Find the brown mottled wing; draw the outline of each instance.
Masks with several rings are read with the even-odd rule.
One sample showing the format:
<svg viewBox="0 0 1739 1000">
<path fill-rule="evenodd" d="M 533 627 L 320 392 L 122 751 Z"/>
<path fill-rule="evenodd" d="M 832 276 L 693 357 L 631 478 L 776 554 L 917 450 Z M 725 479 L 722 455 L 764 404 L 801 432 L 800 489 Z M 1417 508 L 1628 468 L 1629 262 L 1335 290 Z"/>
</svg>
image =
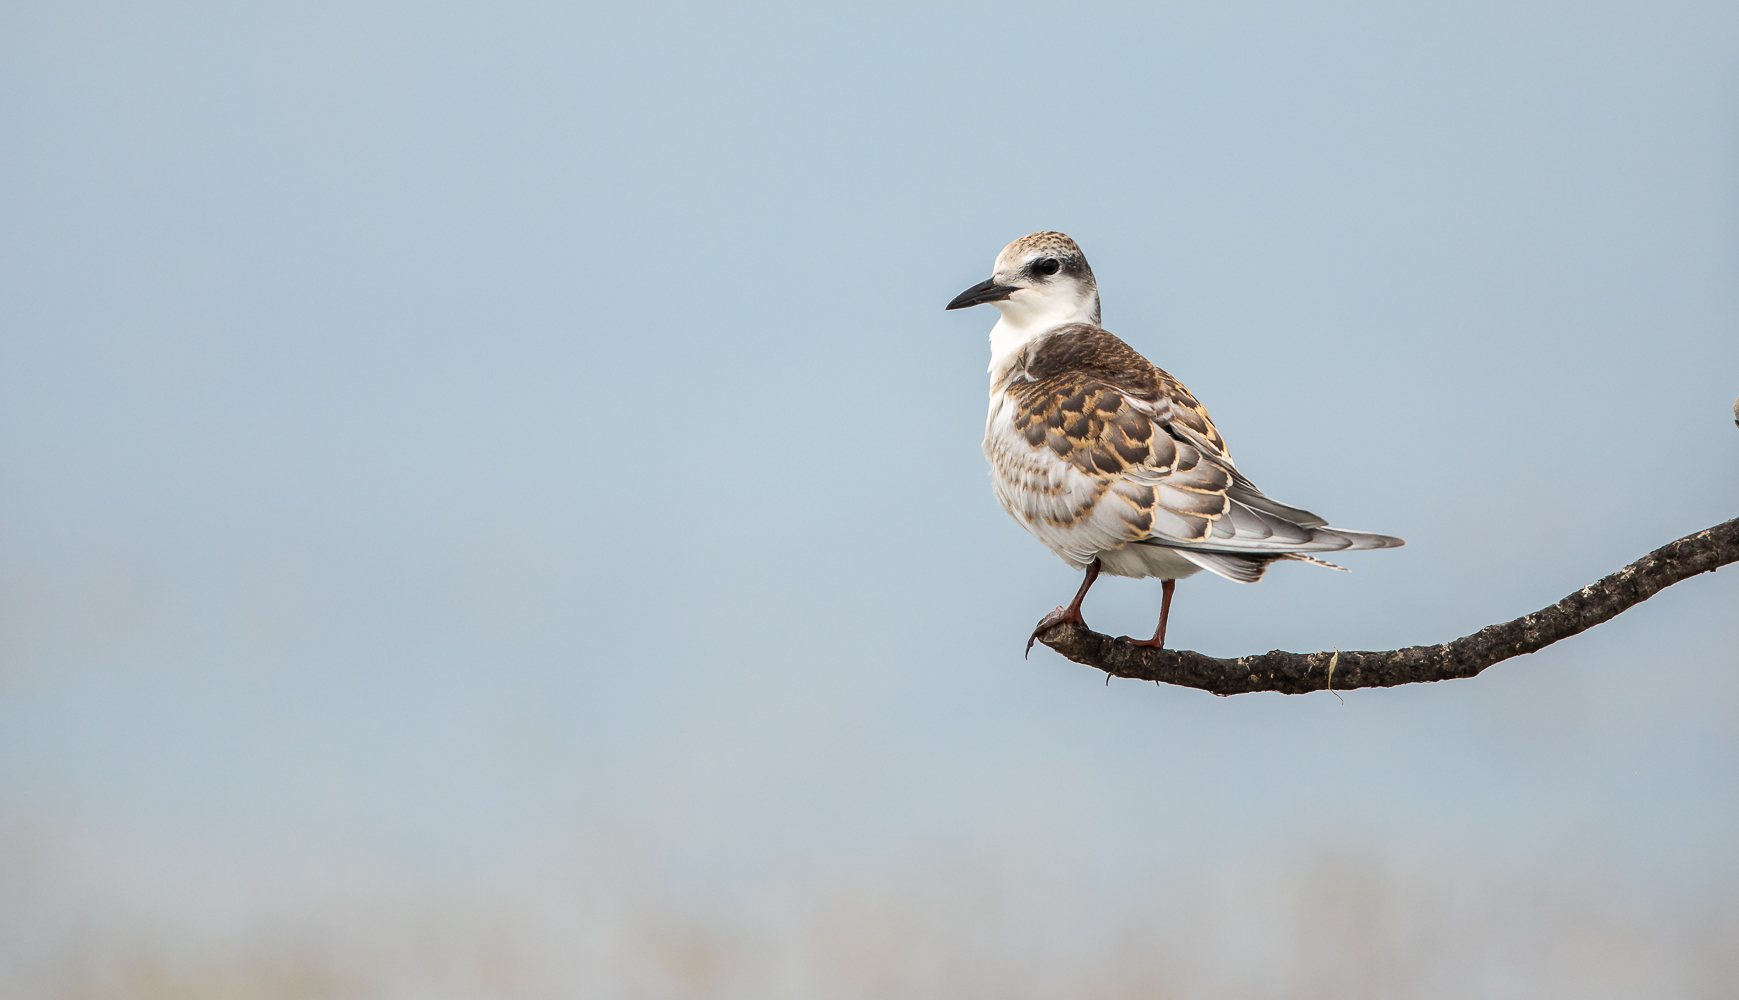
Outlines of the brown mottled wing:
<svg viewBox="0 0 1739 1000">
<path fill-rule="evenodd" d="M 1034 451 L 1046 451 L 1084 477 L 1099 482 L 1071 516 L 1078 521 L 1106 511 L 1091 509 L 1111 504 L 1124 528 L 1118 541 L 1137 541 L 1156 535 L 1181 542 L 1208 541 L 1214 521 L 1225 515 L 1231 504 L 1226 492 L 1233 482 L 1233 471 L 1206 458 L 1203 447 L 1167 432 L 1170 413 L 1157 420 L 1154 403 L 1169 412 L 1169 402 L 1136 400 L 1119 388 L 1078 373 L 1061 373 L 1037 381 L 1015 384 L 1009 388 L 1013 428 Z M 1190 412 L 1197 421 L 1188 436 L 1217 441 L 1218 435 L 1204 413 Z"/>
<path fill-rule="evenodd" d="M 1080 484 L 1057 495 L 1069 502 L 1059 510 L 1054 502 L 1045 515 L 1055 528 L 1078 527 L 1083 548 L 1141 541 L 1198 553 L 1221 553 L 1265 560 L 1300 553 L 1398 545 L 1397 539 L 1324 528 L 1324 519 L 1267 498 L 1237 470 L 1203 405 L 1179 382 L 1102 328 L 1082 326 L 1062 329 L 1028 351 L 1026 378 L 1007 385 L 1011 428 L 1025 444 L 1032 459 L 1067 475 L 1051 475 L 1051 482 Z"/>
</svg>

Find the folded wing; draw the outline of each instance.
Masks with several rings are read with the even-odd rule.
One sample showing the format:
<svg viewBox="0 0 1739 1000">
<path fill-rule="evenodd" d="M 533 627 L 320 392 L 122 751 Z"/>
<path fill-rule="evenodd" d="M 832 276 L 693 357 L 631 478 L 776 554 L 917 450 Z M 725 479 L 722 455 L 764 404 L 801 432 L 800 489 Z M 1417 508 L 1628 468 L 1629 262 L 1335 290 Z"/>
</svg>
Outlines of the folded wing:
<svg viewBox="0 0 1739 1000">
<path fill-rule="evenodd" d="M 1205 569 L 1241 582 L 1254 581 L 1276 559 L 1315 557 L 1328 552 L 1400 546 L 1399 538 L 1333 528 L 1315 514 L 1271 500 L 1238 471 L 1205 410 L 1180 383 L 1149 363 L 1145 379 L 1128 379 L 1133 385 L 1112 383 L 1103 372 L 1064 370 L 1008 386 L 1005 418 L 1009 423 L 997 447 L 1008 454 L 991 458 L 999 472 L 998 493 L 1041 539 L 1075 563 L 1090 561 L 1092 552 L 1132 544 L 1168 547 Z"/>
</svg>

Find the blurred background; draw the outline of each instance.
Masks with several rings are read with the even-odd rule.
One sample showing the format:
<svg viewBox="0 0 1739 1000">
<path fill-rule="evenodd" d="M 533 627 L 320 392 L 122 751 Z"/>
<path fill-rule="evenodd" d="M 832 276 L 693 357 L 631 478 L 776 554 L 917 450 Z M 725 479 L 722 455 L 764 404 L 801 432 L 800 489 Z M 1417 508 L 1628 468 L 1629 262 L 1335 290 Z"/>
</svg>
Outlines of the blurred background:
<svg viewBox="0 0 1739 1000">
<path fill-rule="evenodd" d="M 5 4 L 0 31 L 0 993 L 17 998 L 1739 997 L 1739 571 L 1694 578 L 1591 632 L 1463 681 L 1393 690 L 1229 698 L 1114 679 L 1023 644 L 1034 620 L 1073 594 L 1079 578 L 996 508 L 980 453 L 990 310 L 942 312 L 1012 238 L 1044 228 L 1076 236 L 1099 274 L 1107 326 L 1186 382 L 1209 406 L 1244 469 L 1273 496 L 1409 545 L 1348 558 L 1351 575 L 1283 565 L 1253 588 L 1201 576 L 1178 588 L 1171 643 L 1216 654 L 1436 643 L 1540 608 L 1662 544 L 1739 512 L 1739 10 L 1727 3 L 822 7 L 85 2 Z M 1096 629 L 1147 634 L 1159 605 L 1156 581 L 1106 580 L 1085 607 Z"/>
</svg>

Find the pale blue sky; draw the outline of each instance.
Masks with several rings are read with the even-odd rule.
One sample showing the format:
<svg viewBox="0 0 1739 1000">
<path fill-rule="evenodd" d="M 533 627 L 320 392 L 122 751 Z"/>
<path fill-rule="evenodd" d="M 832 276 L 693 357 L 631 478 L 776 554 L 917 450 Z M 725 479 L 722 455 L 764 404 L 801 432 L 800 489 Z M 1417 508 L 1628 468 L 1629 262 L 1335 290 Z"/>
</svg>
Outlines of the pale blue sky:
<svg viewBox="0 0 1739 1000">
<path fill-rule="evenodd" d="M 1544 606 L 1664 542 L 1739 513 L 1739 77 L 1739 18 L 1728 5 L 1276 5 L 1214 10 L 1015 5 L 959 10 L 405 5 L 9 5 L 0 31 L 0 818 L 152 853 L 319 866 L 359 857 L 432 870 L 506 867 L 583 845 L 629 843 L 679 880 L 737 883 L 797 864 L 843 869 L 907 851 L 1032 841 L 1097 871 L 1170 870 L 1319 838 L 1487 856 L 1549 870 L 1592 864 L 1662 888 L 1739 877 L 1730 841 L 1739 817 L 1739 574 L 1687 582 L 1600 629 L 1467 682 L 1334 696 L 1219 698 L 1103 678 L 1023 642 L 1034 620 L 1073 593 L 1078 578 L 995 507 L 980 452 L 990 311 L 942 312 L 1014 236 L 1055 228 L 1079 239 L 1101 280 L 1106 325 L 1194 389 L 1262 488 L 1346 526 L 1405 536 L 1406 549 L 1348 557 L 1351 575 L 1284 566 L 1253 588 L 1197 577 L 1178 588 L 1172 643 L 1218 654 L 1439 642 Z M 1109 580 L 1088 601 L 1089 622 L 1113 633 L 1151 629 L 1159 585 Z"/>
</svg>

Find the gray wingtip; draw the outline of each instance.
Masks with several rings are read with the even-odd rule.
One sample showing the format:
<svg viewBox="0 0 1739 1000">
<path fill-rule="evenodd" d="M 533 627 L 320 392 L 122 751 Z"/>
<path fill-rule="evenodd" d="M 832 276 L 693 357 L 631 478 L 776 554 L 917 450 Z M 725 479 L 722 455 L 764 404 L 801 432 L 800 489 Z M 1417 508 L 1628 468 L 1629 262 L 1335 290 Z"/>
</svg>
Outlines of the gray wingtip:
<svg viewBox="0 0 1739 1000">
<path fill-rule="evenodd" d="M 1330 531 L 1348 538 L 1353 542 L 1348 548 L 1353 550 L 1372 549 L 1381 549 L 1401 547 L 1406 544 L 1404 540 L 1398 537 L 1382 535 L 1378 534 L 1337 528 Z"/>
</svg>

